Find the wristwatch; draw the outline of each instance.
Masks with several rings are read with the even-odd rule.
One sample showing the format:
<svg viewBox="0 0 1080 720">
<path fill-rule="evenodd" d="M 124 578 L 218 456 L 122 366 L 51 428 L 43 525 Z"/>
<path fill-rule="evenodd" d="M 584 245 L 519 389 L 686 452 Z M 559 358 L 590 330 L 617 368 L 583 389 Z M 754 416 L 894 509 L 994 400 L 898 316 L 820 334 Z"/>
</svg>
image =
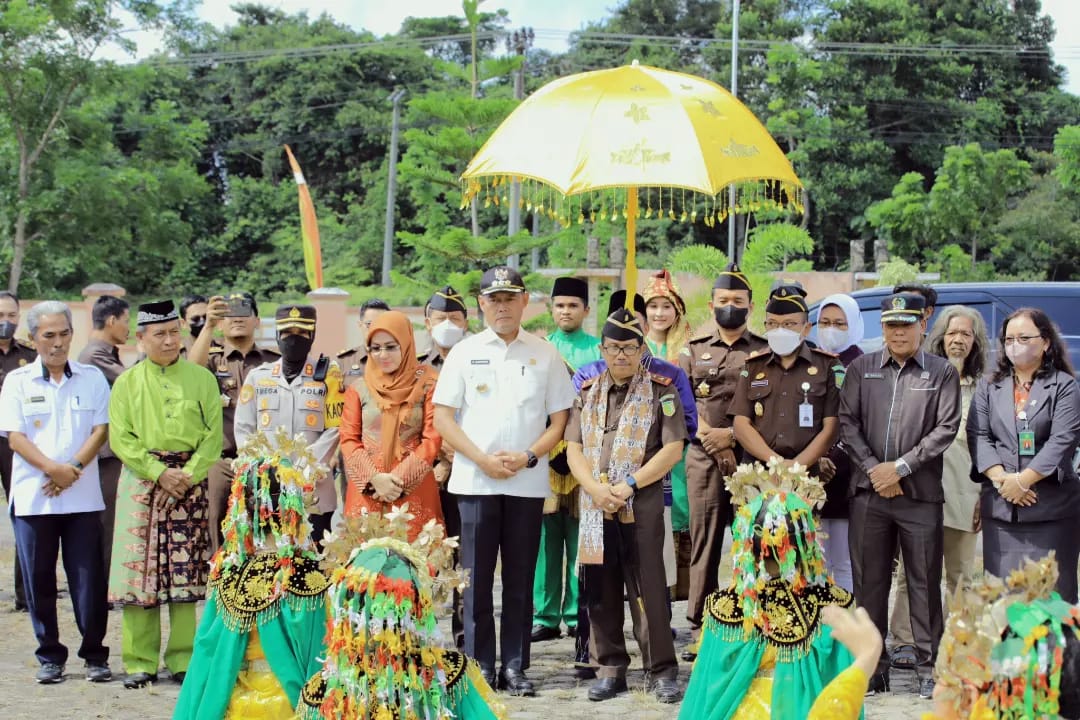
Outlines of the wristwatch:
<svg viewBox="0 0 1080 720">
<path fill-rule="evenodd" d="M 80 471 L 84 469 L 84 464 L 77 460 L 78 459 L 74 459 L 68 464 L 70 464 Z"/>
<path fill-rule="evenodd" d="M 537 466 L 538 462 L 538 458 L 536 454 L 530 450 L 527 450 L 526 453 L 527 457 L 526 468 L 533 468 Z"/>
<path fill-rule="evenodd" d="M 894 465 L 897 473 L 901 478 L 905 478 L 911 474 L 911 469 L 907 462 L 901 458 L 895 461 Z"/>
<path fill-rule="evenodd" d="M 638 489 L 637 481 L 635 477 L 631 474 L 626 476 L 625 482 L 633 491 L 635 495 Z"/>
</svg>

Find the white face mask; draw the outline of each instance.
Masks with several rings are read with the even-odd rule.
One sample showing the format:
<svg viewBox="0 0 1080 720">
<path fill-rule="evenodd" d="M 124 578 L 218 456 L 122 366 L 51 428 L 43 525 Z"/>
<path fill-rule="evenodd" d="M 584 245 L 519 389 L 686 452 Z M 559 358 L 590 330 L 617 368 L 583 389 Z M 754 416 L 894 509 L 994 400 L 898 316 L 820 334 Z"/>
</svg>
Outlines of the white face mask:
<svg viewBox="0 0 1080 720">
<path fill-rule="evenodd" d="M 818 342 L 822 349 L 836 354 L 850 346 L 849 337 L 849 331 L 845 329 L 827 327 L 818 329 Z"/>
<path fill-rule="evenodd" d="M 453 323 L 448 319 L 446 319 L 431 328 L 430 334 L 432 339 L 435 344 L 442 348 L 451 348 L 459 342 L 464 337 L 465 331 L 461 328 Z"/>
<path fill-rule="evenodd" d="M 790 355 L 796 351 L 802 342 L 802 334 L 782 328 L 778 328 L 765 333 L 770 348 L 773 352 L 782 357 Z"/>
</svg>

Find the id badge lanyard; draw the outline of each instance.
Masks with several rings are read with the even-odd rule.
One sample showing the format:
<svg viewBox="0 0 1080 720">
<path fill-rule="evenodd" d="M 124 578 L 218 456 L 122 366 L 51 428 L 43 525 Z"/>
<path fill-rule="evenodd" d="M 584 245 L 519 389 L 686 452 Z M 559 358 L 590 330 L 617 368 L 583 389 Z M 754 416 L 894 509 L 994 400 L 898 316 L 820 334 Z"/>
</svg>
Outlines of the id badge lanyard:
<svg viewBox="0 0 1080 720">
<path fill-rule="evenodd" d="M 1017 415 L 1017 419 L 1023 423 L 1023 428 L 1018 433 L 1018 447 L 1020 456 L 1034 456 L 1036 452 L 1034 432 L 1029 428 L 1028 417 L 1026 411 L 1020 411 Z"/>
<path fill-rule="evenodd" d="M 803 382 L 800 388 L 804 394 L 804 402 L 799 405 L 799 428 L 810 428 L 814 427 L 814 418 L 813 405 L 808 402 L 808 393 L 811 387 L 808 382 Z"/>
</svg>

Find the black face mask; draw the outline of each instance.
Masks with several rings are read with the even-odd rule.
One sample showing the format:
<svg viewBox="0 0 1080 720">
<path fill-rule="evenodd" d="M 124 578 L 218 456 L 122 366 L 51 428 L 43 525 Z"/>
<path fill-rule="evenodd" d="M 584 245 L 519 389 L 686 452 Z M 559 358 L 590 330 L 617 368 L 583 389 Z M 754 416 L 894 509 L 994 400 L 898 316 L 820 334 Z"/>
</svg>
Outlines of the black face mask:
<svg viewBox="0 0 1080 720">
<path fill-rule="evenodd" d="M 17 324 L 9 321 L 0 322 L 0 340 L 9 340 L 14 337 L 17 326 Z"/>
<path fill-rule="evenodd" d="M 192 337 L 195 338 L 199 337 L 205 326 L 205 321 L 201 322 L 195 322 L 189 323 L 189 326 Z"/>
<path fill-rule="evenodd" d="M 724 305 L 714 308 L 714 316 L 717 323 L 723 329 L 733 330 L 743 326 L 746 322 L 749 310 L 748 308 L 740 308 L 733 305 Z"/>
<path fill-rule="evenodd" d="M 284 361 L 288 364 L 292 365 L 305 363 L 313 345 L 313 338 L 295 334 L 291 334 L 278 337 L 278 347 Z"/>
</svg>

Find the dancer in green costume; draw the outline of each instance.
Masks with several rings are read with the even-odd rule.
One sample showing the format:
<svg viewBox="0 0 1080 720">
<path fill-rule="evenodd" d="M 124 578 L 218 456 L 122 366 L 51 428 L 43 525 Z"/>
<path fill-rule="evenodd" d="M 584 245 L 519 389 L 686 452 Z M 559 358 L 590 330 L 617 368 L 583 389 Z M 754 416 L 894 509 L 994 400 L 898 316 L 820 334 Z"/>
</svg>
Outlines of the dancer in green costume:
<svg viewBox="0 0 1080 720">
<path fill-rule="evenodd" d="M 455 566 L 453 556 L 457 538 L 445 539 L 442 525 L 431 519 L 412 542 L 407 542 L 409 513 L 407 504 L 384 515 L 364 513 L 358 517 L 347 518 L 337 537 L 326 538 L 327 564 L 344 561 L 333 573 L 329 594 L 330 620 L 323 666 L 305 684 L 297 711 L 299 720 L 497 720 L 506 716 L 476 662 L 457 651 L 443 649 L 435 608 L 444 606 L 454 590 L 464 588 L 464 574 Z"/>
<path fill-rule="evenodd" d="M 326 623 L 325 593 L 329 583 L 319 564 L 305 502 L 325 468 L 319 468 L 307 447 L 289 437 L 282 428 L 273 444 L 264 434 L 253 435 L 234 463 L 235 474 L 223 529 L 224 543 L 212 560 L 209 596 L 196 638 L 194 654 L 174 713 L 174 720 L 288 720 L 293 718 L 303 684 L 320 666 Z"/>
<path fill-rule="evenodd" d="M 821 610 L 827 606 L 851 607 L 854 598 L 847 591 L 833 584 L 826 572 L 811 508 L 825 502 L 825 489 L 800 466 L 789 467 L 777 458 L 765 468 L 758 464 L 741 466 L 726 482 L 734 504 L 741 504 L 733 526 L 733 584 L 716 592 L 708 598 L 701 647 L 682 706 L 680 718 L 702 720 L 804 720 L 824 687 L 852 663 L 851 653 L 831 636 L 830 628 L 821 622 Z"/>
</svg>

